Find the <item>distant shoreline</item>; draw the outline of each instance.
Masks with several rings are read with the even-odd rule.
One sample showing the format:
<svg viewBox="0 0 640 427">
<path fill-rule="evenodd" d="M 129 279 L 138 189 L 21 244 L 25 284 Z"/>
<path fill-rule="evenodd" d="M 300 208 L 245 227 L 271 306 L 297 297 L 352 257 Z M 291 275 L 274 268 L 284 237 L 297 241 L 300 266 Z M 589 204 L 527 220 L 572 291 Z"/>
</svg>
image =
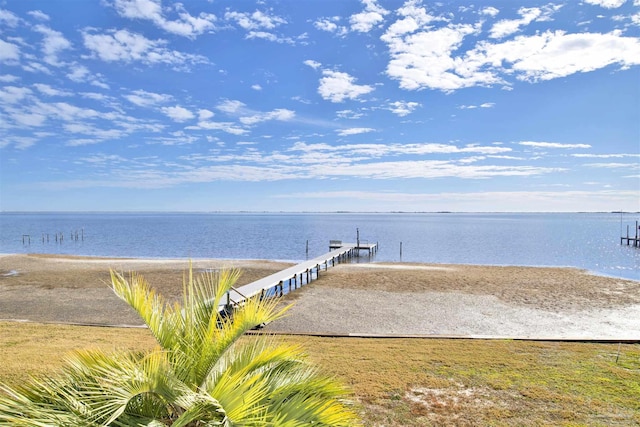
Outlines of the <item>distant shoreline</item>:
<svg viewBox="0 0 640 427">
<path fill-rule="evenodd" d="M 0 214 L 621 214 L 640 215 L 640 211 L 256 211 L 242 210 L 240 211 L 0 211 Z"/>
</svg>

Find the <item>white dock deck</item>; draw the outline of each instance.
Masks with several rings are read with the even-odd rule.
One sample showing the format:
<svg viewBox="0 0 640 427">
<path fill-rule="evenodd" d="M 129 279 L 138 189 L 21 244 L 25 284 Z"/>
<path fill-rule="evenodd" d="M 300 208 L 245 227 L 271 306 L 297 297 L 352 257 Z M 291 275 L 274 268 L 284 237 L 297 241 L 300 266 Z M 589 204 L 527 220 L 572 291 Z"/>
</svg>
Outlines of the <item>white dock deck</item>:
<svg viewBox="0 0 640 427">
<path fill-rule="evenodd" d="M 282 295 L 284 292 L 284 284 L 288 282 L 289 290 L 310 283 L 313 279 L 318 277 L 323 266 L 325 270 L 339 262 L 347 260 L 356 255 L 361 250 L 366 250 L 371 254 L 376 252 L 378 244 L 362 244 L 358 245 L 349 243 L 343 243 L 333 240 L 330 244 L 330 252 L 318 257 L 306 261 L 233 290 L 229 294 L 229 303 L 234 304 L 239 304 L 246 298 L 250 298 L 257 295 L 268 295 L 272 289 L 275 294 Z M 220 307 L 224 309 L 224 305 Z"/>
</svg>

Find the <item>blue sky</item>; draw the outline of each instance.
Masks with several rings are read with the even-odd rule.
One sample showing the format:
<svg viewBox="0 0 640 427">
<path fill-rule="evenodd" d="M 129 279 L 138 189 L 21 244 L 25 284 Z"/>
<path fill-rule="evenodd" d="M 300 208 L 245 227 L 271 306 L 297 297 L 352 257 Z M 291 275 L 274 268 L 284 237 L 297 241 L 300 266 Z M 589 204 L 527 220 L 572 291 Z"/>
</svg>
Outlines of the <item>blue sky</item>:
<svg viewBox="0 0 640 427">
<path fill-rule="evenodd" d="M 640 0 L 600 0 L 540 2 L 490 1 L 468 2 L 374 1 L 204 1 L 104 0 L 98 1 L 0 0 L 0 211 L 640 211 Z"/>
</svg>

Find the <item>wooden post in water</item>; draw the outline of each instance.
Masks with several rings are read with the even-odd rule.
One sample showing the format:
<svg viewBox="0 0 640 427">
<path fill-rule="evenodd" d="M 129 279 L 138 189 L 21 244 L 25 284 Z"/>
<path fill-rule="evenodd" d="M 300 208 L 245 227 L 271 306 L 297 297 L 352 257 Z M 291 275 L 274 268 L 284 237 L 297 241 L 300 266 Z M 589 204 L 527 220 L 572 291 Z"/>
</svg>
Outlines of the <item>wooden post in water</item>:
<svg viewBox="0 0 640 427">
<path fill-rule="evenodd" d="M 402 242 L 400 242 L 400 260 L 402 257 Z"/>
</svg>

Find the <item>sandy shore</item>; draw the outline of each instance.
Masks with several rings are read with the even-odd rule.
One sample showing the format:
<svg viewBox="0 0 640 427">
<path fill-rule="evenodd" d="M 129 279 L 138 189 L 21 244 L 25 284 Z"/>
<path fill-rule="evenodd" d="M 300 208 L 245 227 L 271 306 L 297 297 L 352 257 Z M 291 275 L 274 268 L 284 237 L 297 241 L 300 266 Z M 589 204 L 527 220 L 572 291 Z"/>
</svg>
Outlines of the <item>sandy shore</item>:
<svg viewBox="0 0 640 427">
<path fill-rule="evenodd" d="M 113 259 L 67 256 L 41 255 L 0 255 L 0 320 L 25 320 L 43 322 L 61 322 L 106 325 L 141 325 L 141 321 L 128 305 L 118 299 L 109 287 L 110 279 L 110 269 L 125 273 L 135 271 L 143 275 L 150 284 L 169 299 L 181 298 L 183 276 L 189 265 L 189 260 L 149 259 Z M 290 266 L 291 264 L 267 261 L 217 260 L 193 260 L 194 273 L 205 269 L 240 268 L 243 273 L 238 284 L 246 284 Z"/>
<path fill-rule="evenodd" d="M 321 280 L 286 298 L 295 302 L 289 317 L 268 326 L 268 330 L 283 332 L 305 332 L 345 334 L 418 335 L 569 339 L 640 339 L 640 282 L 592 275 L 578 269 L 452 265 L 419 265 L 374 263 L 341 265 L 329 270 Z"/>
<path fill-rule="evenodd" d="M 268 326 L 267 331 L 306 333 L 478 336 L 521 338 L 640 339 L 640 282 L 591 275 L 577 269 L 373 263 L 369 264 L 343 264 L 321 273 L 321 279 L 286 297 L 285 301 L 296 301 L 289 316 Z M 141 324 L 135 314 L 112 294 L 108 286 L 110 268 L 125 272 L 133 270 L 143 274 L 160 292 L 171 297 L 180 296 L 183 273 L 189 264 L 183 260 L 104 259 L 32 255 L 0 255 L 0 319 L 127 325 Z M 194 266 L 195 271 L 211 268 L 236 267 L 244 271 L 240 284 L 245 284 L 285 268 L 290 264 L 265 261 L 240 261 L 196 260 Z"/>
</svg>

